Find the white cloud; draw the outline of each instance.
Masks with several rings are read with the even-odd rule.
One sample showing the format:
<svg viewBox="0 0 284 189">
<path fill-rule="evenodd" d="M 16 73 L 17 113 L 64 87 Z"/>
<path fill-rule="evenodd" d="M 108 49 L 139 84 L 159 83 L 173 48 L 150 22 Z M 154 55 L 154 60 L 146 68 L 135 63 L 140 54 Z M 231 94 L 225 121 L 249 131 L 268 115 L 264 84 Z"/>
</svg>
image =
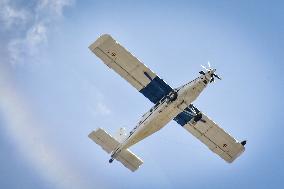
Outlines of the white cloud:
<svg viewBox="0 0 284 189">
<path fill-rule="evenodd" d="M 47 42 L 47 30 L 46 26 L 42 23 L 37 23 L 31 27 L 26 33 L 26 36 L 23 38 L 12 39 L 8 44 L 8 51 L 10 55 L 10 62 L 13 64 L 21 62 L 22 59 L 28 55 L 29 56 L 35 56 L 38 52 L 40 49 L 39 47 Z"/>
<path fill-rule="evenodd" d="M 34 163 L 39 172 L 51 181 L 55 183 L 58 188 L 90 188 L 84 179 L 81 178 L 76 169 L 70 165 L 70 163 L 63 159 L 62 155 L 46 142 L 44 132 L 39 125 L 41 125 L 34 117 L 27 104 L 20 97 L 19 92 L 14 88 L 10 78 L 5 72 L 4 67 L 0 66 L 0 83 L 2 87 L 0 89 L 0 109 L 3 110 L 5 118 L 7 119 L 7 125 L 5 128 L 17 144 L 22 155 Z M 66 6 L 70 5 L 74 1 L 66 0 L 45 0 L 35 1 L 28 6 L 19 5 L 15 2 L 8 0 L 0 0 L 0 30 L 5 33 L 2 35 L 9 38 L 0 40 L 1 45 L 6 45 L 8 53 L 9 61 L 14 64 L 25 62 L 36 58 L 39 52 L 47 45 L 49 32 L 56 24 L 58 19 L 63 16 L 63 11 Z"/>
<path fill-rule="evenodd" d="M 105 104 L 106 100 L 103 94 L 91 81 L 87 79 L 78 72 L 77 70 L 70 68 L 72 70 L 73 76 L 74 77 L 81 82 L 81 85 L 83 92 L 84 90 L 83 94 L 85 94 L 85 98 L 87 103 L 86 105 L 88 109 L 93 115 L 94 116 L 108 115 L 111 114 L 111 110 L 107 104 L 106 103 Z"/>
<path fill-rule="evenodd" d="M 29 17 L 29 13 L 24 9 L 18 9 L 10 5 L 10 1 L 8 0 L 1 0 L 0 3 L 0 19 L 2 22 L 5 29 L 9 29 L 15 25 L 20 25 L 26 23 Z"/>
<path fill-rule="evenodd" d="M 40 10 L 46 10 L 51 11 L 51 12 L 56 14 L 57 16 L 62 15 L 63 8 L 72 4 L 73 4 L 73 0 L 40 0 L 37 7 L 39 11 Z"/>
<path fill-rule="evenodd" d="M 11 64 L 14 64 L 22 62 L 21 60 L 25 59 L 28 57 L 33 60 L 40 51 L 43 46 L 47 44 L 48 40 L 48 34 L 56 24 L 59 18 L 63 17 L 63 11 L 65 7 L 73 4 L 74 0 L 43 0 L 35 1 L 34 5 L 29 8 L 17 6 L 9 0 L 0 0 L 0 23 L 2 22 L 10 36 L 6 45 L 8 50 Z"/>
<path fill-rule="evenodd" d="M 42 23 L 36 23 L 35 25 L 30 28 L 27 32 L 26 38 L 27 42 L 26 42 L 30 47 L 34 47 L 38 45 L 47 41 L 47 30 L 46 26 Z"/>
<path fill-rule="evenodd" d="M 111 113 L 110 109 L 103 103 L 99 101 L 96 105 L 96 110 L 94 111 L 102 115 L 107 115 Z"/>
</svg>

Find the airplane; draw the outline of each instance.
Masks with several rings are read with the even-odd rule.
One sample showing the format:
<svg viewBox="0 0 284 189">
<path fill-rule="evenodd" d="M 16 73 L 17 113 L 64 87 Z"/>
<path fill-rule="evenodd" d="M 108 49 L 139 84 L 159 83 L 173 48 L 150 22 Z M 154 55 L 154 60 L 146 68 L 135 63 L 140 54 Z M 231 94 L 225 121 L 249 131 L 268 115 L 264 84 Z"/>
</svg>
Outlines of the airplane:
<svg viewBox="0 0 284 189">
<path fill-rule="evenodd" d="M 245 147 L 246 141 L 238 142 L 201 111 L 192 104 L 206 87 L 216 79 L 221 79 L 216 73 L 216 69 L 211 69 L 209 62 L 207 67 L 202 66 L 205 70 L 199 72 L 200 76 L 178 88 L 173 88 L 164 81 L 116 41 L 108 34 L 104 34 L 88 47 L 97 56 L 111 69 L 117 73 L 153 103 L 153 107 L 143 115 L 135 127 L 128 134 L 124 128 L 120 128 L 114 137 L 101 128 L 98 128 L 87 136 L 104 149 L 107 153 L 111 154 L 109 163 L 112 163 L 114 159 L 121 162 L 124 166 L 134 172 L 144 163 L 141 159 L 129 150 L 130 147 L 161 129 L 172 120 L 176 122 L 207 146 L 211 150 L 227 162 L 231 163 L 245 151 Z"/>
</svg>

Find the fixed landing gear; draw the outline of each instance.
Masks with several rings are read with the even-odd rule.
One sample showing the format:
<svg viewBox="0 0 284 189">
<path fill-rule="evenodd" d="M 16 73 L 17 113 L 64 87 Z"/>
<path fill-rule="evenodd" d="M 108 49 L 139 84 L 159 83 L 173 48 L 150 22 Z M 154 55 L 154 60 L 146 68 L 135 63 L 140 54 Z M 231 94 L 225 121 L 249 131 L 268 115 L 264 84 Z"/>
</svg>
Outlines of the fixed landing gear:
<svg viewBox="0 0 284 189">
<path fill-rule="evenodd" d="M 112 163 L 114 159 L 115 158 L 111 158 L 109 161 L 109 163 Z"/>
<path fill-rule="evenodd" d="M 201 120 L 202 118 L 202 113 L 198 112 L 200 113 L 196 113 L 198 114 L 194 117 L 194 122 L 197 122 Z"/>
<path fill-rule="evenodd" d="M 172 92 L 169 96 L 170 103 L 171 102 L 172 102 L 176 100 L 178 96 L 177 92 L 176 91 Z"/>
</svg>

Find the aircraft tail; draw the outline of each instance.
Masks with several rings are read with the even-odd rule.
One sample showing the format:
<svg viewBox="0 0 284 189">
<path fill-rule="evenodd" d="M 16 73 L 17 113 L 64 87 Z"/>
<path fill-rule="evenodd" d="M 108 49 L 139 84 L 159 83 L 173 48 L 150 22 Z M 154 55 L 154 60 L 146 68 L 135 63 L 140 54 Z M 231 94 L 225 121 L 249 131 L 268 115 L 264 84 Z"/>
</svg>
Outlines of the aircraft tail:
<svg viewBox="0 0 284 189">
<path fill-rule="evenodd" d="M 116 139 L 109 134 L 107 132 L 100 128 L 99 128 L 95 131 L 91 132 L 88 136 L 96 143 L 103 148 L 103 150 L 107 152 L 107 153 L 111 153 L 112 151 L 116 149 L 116 147 L 120 144 L 117 139 Z M 127 150 L 123 150 L 114 158 L 119 161 L 127 168 L 134 172 L 135 171 L 143 164 L 143 161 L 129 150 L 130 149 L 125 149 Z"/>
</svg>

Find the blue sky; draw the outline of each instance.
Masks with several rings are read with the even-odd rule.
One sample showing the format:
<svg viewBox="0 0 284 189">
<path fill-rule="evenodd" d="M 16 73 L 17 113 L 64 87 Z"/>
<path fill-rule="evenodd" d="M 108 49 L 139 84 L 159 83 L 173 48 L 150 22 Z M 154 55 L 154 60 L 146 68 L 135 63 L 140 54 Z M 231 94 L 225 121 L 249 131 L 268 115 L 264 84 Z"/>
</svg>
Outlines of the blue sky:
<svg viewBox="0 0 284 189">
<path fill-rule="evenodd" d="M 129 188 L 219 188 L 282 188 L 284 175 L 283 126 L 283 98 L 284 81 L 282 76 L 283 66 L 284 3 L 280 1 L 142 1 L 99 1 L 49 0 L 30 1 L 16 0 L 0 0 L 0 150 L 0 188 L 7 188 Z M 122 126 L 131 129 L 142 114 L 153 105 L 120 77 L 108 68 L 94 55 L 89 51 L 88 46 L 98 37 L 105 32 L 110 34 L 174 88 L 197 77 L 201 67 L 209 61 L 223 79 L 209 86 L 194 104 L 227 131 L 240 140 L 247 139 L 248 143 L 244 154 L 232 164 L 228 164 L 215 155 L 175 122 L 171 122 L 159 132 L 134 146 L 132 150 L 145 161 L 143 166 L 134 174 L 118 163 L 108 164 L 109 156 L 86 136 L 99 126 L 112 133 Z"/>
</svg>

